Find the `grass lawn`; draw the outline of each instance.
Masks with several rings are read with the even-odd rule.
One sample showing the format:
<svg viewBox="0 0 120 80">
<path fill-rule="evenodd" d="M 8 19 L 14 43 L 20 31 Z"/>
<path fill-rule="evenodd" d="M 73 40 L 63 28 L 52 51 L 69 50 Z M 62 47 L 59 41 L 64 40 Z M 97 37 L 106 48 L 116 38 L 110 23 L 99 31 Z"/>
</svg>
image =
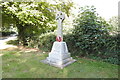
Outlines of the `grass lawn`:
<svg viewBox="0 0 120 80">
<path fill-rule="evenodd" d="M 42 63 L 39 61 L 44 59 L 48 56 L 48 52 L 44 52 L 30 49 L 29 50 L 25 49 L 16 48 L 18 49 L 7 49 L 2 51 L 2 66 L 3 72 L 2 77 L 5 78 L 118 78 L 118 65 L 115 65 L 103 62 L 92 60 L 84 58 L 79 58 L 73 57 L 78 61 L 68 66 L 63 69 L 55 68 L 57 67 L 50 66 L 47 64 Z"/>
</svg>

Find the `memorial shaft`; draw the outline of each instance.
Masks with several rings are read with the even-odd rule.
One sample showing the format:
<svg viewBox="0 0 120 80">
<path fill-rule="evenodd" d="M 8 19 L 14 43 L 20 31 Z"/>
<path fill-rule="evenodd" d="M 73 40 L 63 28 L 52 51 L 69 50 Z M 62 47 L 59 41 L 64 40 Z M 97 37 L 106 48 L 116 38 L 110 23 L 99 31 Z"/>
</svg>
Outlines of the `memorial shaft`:
<svg viewBox="0 0 120 80">
<path fill-rule="evenodd" d="M 63 34 L 62 30 L 63 28 L 62 24 L 62 20 L 59 19 L 58 22 L 57 33 L 57 37 L 61 37 L 61 38 L 63 42 Z"/>
</svg>

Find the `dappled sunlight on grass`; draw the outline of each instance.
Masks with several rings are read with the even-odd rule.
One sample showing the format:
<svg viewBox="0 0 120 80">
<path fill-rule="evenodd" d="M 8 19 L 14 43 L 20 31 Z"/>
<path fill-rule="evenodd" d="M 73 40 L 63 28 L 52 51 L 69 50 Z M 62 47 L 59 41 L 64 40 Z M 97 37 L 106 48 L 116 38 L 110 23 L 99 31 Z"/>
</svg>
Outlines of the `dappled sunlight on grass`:
<svg viewBox="0 0 120 80">
<path fill-rule="evenodd" d="M 34 52 L 39 52 L 41 50 L 34 48 L 26 48 L 22 46 L 17 47 L 22 51 L 20 52 L 27 52 L 25 53 Z"/>
<path fill-rule="evenodd" d="M 7 47 L 9 48 L 1 49 L 0 51 L 9 50 L 13 50 L 19 48 L 17 47 Z"/>
<path fill-rule="evenodd" d="M 61 69 L 51 66 L 47 64 L 41 63 L 40 61 L 46 58 L 49 55 L 45 52 L 43 53 L 42 51 L 38 51 L 24 52 L 27 50 L 33 50 L 35 49 L 21 48 L 23 49 L 18 48 L 20 49 L 8 50 L 4 50 L 3 53 L 5 55 L 1 56 L 3 57 L 3 78 L 117 78 L 118 76 L 118 67 L 117 65 L 113 65 L 108 63 L 97 61 L 93 61 L 88 59 L 82 58 L 80 58 L 74 57 L 78 61 L 68 66 L 63 69 Z"/>
</svg>

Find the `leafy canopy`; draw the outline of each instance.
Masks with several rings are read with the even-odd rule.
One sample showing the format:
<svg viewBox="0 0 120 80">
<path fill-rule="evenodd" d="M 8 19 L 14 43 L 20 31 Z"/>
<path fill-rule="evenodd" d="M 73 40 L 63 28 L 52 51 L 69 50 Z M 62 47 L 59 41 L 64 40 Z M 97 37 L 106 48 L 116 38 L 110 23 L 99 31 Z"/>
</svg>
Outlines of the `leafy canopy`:
<svg viewBox="0 0 120 80">
<path fill-rule="evenodd" d="M 17 24 L 21 24 L 22 26 L 29 25 L 35 26 L 39 28 L 35 28 L 38 29 L 42 32 L 46 32 L 50 30 L 54 30 L 56 25 L 55 24 L 55 12 L 56 10 L 60 10 L 64 11 L 68 16 L 70 14 L 69 11 L 73 4 L 74 3 L 67 2 L 69 3 L 65 3 L 64 1 L 63 5 L 60 1 L 58 4 L 51 4 L 48 2 L 3 2 L 2 5 L 2 9 L 3 17 L 6 17 L 3 24 L 5 23 L 9 23 L 9 24 L 12 23 Z M 10 21 L 10 23 L 8 22 Z M 10 19 L 7 19 L 8 18 Z"/>
<path fill-rule="evenodd" d="M 80 10 L 79 14 L 77 19 L 74 20 L 74 31 L 73 31 L 75 42 L 75 46 L 80 48 L 83 52 L 87 54 L 90 53 L 99 52 L 99 49 L 102 49 L 105 43 L 105 35 L 107 35 L 108 34 L 107 29 L 108 24 L 105 20 L 98 16 L 98 14 L 96 12 L 96 8 L 93 7 L 95 6 L 88 7 L 90 6 L 85 6 L 87 7 L 81 7 Z"/>
<path fill-rule="evenodd" d="M 47 32 L 54 31 L 56 29 L 56 25 L 55 16 L 56 11 L 60 10 L 64 12 L 69 16 L 71 7 L 73 6 L 73 3 L 69 1 L 66 2 L 54 0 L 57 2 L 55 4 L 51 4 L 50 2 L 46 0 L 47 1 L 35 2 L 5 2 L 1 3 L 2 7 L 3 24 L 4 27 L 8 26 L 10 26 L 5 24 L 14 24 L 14 27 L 17 27 L 18 32 L 19 36 L 19 40 L 23 41 L 25 44 L 28 38 L 30 39 L 28 40 L 33 39 L 34 39 L 34 36 L 38 35 L 37 36 Z"/>
</svg>

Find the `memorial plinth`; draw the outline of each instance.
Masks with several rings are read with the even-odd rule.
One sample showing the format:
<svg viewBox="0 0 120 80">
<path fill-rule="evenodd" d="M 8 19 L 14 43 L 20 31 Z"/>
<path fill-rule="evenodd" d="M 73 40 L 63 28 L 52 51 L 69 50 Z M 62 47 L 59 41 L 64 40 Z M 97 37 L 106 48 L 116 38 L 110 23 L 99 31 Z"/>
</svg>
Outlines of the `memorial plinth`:
<svg viewBox="0 0 120 80">
<path fill-rule="evenodd" d="M 52 48 L 51 52 L 50 52 L 48 57 L 44 60 L 41 61 L 41 62 L 52 65 L 53 66 L 58 67 L 62 69 L 66 66 L 76 61 L 75 59 L 71 59 L 73 58 L 71 57 L 69 52 L 68 51 L 67 45 L 66 42 L 63 41 L 62 25 L 62 23 L 65 18 L 65 16 L 61 11 L 57 14 L 56 19 L 57 21 L 58 19 L 58 24 L 57 35 L 56 40 L 58 41 L 54 42 L 54 43 L 52 47 Z"/>
<path fill-rule="evenodd" d="M 50 52 L 48 57 L 47 58 L 47 59 L 41 61 L 44 63 L 49 64 L 53 66 L 58 67 L 62 69 L 66 66 L 76 61 L 77 60 L 72 59 L 72 56 L 71 58 L 69 51 L 68 53 L 68 49 L 66 43 L 67 42 L 56 42 L 58 41 L 54 42 L 51 52 Z"/>
</svg>

